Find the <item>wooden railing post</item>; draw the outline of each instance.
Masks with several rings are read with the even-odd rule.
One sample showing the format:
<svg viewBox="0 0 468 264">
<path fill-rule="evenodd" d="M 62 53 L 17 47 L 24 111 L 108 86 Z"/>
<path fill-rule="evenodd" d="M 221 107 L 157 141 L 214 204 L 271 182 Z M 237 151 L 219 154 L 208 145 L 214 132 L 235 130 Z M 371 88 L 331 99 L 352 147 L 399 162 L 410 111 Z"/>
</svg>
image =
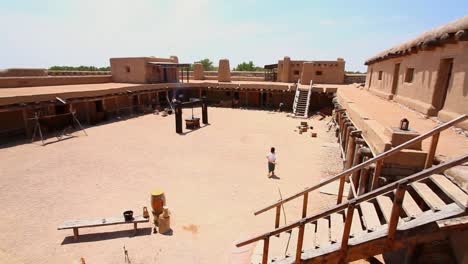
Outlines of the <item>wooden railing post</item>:
<svg viewBox="0 0 468 264">
<path fill-rule="evenodd" d="M 302 214 L 302 218 L 305 218 L 307 215 L 308 199 L 308 192 L 305 192 L 303 198 L 303 203 Z"/>
<path fill-rule="evenodd" d="M 263 239 L 264 241 L 263 253 L 262 258 L 262 264 L 267 264 L 268 262 L 268 258 L 269 244 L 269 240 L 270 236 L 268 235 Z"/>
<path fill-rule="evenodd" d="M 428 168 L 432 166 L 436 151 L 439 139 L 440 133 L 440 131 L 432 136 L 430 148 L 428 153 L 427 156 L 425 164 L 425 168 Z"/>
<path fill-rule="evenodd" d="M 388 225 L 387 244 L 388 247 L 391 248 L 395 239 L 396 235 L 397 228 L 399 220 L 402 204 L 407 187 L 407 181 L 401 181 L 397 186 L 393 203 L 392 210 Z"/>
<path fill-rule="evenodd" d="M 343 234 L 341 243 L 340 256 L 340 262 L 338 263 L 346 263 L 347 254 L 348 246 L 348 242 L 352 224 L 353 219 L 353 215 L 356 204 L 356 200 L 352 199 L 354 200 L 349 201 L 347 210 L 345 224 L 343 230 Z"/>
<path fill-rule="evenodd" d="M 380 177 L 383 164 L 383 158 L 382 160 L 378 160 L 375 164 L 375 166 L 373 178 L 371 189 L 372 190 L 376 190 L 374 189 L 378 188 L 379 182 L 379 177 Z"/>
<path fill-rule="evenodd" d="M 277 205 L 276 208 L 275 224 L 275 229 L 279 227 L 280 223 L 280 217 L 281 209 L 281 205 Z"/>
<path fill-rule="evenodd" d="M 295 264 L 300 264 L 301 262 L 301 258 L 303 243 L 305 227 L 305 221 L 301 221 L 299 227 L 298 239 L 297 243 L 296 252 Z"/>
<path fill-rule="evenodd" d="M 342 201 L 344 189 L 345 182 L 346 176 L 342 176 L 340 179 L 338 193 L 337 200 L 337 204 L 340 204 Z"/>
</svg>

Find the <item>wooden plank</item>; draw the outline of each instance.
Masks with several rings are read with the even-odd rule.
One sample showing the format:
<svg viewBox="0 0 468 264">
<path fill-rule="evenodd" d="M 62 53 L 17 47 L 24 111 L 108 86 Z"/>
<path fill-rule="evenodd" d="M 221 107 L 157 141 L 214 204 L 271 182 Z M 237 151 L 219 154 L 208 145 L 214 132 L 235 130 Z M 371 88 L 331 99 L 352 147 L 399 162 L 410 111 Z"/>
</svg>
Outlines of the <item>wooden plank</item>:
<svg viewBox="0 0 468 264">
<path fill-rule="evenodd" d="M 329 220 L 325 218 L 321 218 L 317 220 L 317 225 L 315 241 L 315 246 L 318 247 L 324 246 L 330 243 L 329 224 Z"/>
<path fill-rule="evenodd" d="M 447 196 L 460 206 L 464 207 L 468 207 L 468 195 L 464 192 L 456 185 L 448 179 L 443 175 L 437 174 L 433 174 L 430 178 Z"/>
<path fill-rule="evenodd" d="M 441 208 L 445 206 L 445 203 L 429 188 L 426 184 L 419 182 L 415 182 L 411 184 L 413 188 L 432 210 L 437 211 L 441 209 Z"/>
<path fill-rule="evenodd" d="M 375 207 L 373 203 L 365 201 L 367 202 L 364 202 L 360 203 L 360 208 L 361 208 L 364 225 L 365 225 L 367 230 L 371 232 L 376 230 L 379 226 L 381 226 L 379 218 Z"/>
<path fill-rule="evenodd" d="M 97 219 L 81 220 L 74 220 L 65 222 L 58 227 L 58 230 L 78 228 L 91 227 L 105 226 L 110 225 L 124 224 L 137 223 L 142 223 L 149 222 L 149 217 L 148 219 L 143 217 L 144 216 L 135 216 L 133 220 L 131 221 L 125 221 L 124 217 L 123 216 L 121 217 L 114 217 Z"/>
<path fill-rule="evenodd" d="M 343 234 L 344 224 L 344 222 L 343 215 L 339 213 L 335 213 L 330 215 L 330 240 L 335 243 L 341 239 Z"/>
<path fill-rule="evenodd" d="M 423 213 L 423 212 L 412 197 L 410 193 L 408 192 L 407 192 L 404 197 L 402 205 L 402 207 L 408 217 L 413 218 Z"/>
<path fill-rule="evenodd" d="M 392 210 L 393 202 L 391 198 L 387 196 L 383 195 L 381 195 L 376 198 L 382 213 L 383 213 L 383 215 L 387 224 L 389 223 L 390 219 L 391 212 Z"/>
<path fill-rule="evenodd" d="M 463 217 L 452 218 L 448 219 L 440 220 L 436 222 L 439 228 L 444 230 L 449 229 L 458 229 L 458 228 L 462 229 L 466 229 L 468 226 L 468 216 L 461 216 Z"/>
</svg>

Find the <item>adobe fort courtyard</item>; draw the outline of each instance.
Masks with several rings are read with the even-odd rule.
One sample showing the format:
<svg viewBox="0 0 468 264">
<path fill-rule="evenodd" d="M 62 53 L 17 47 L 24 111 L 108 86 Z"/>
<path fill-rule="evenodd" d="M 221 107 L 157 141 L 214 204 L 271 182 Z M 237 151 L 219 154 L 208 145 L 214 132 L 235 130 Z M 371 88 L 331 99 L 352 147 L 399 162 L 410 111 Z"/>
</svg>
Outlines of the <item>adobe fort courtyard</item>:
<svg viewBox="0 0 468 264">
<path fill-rule="evenodd" d="M 219 60 L 217 71 L 207 71 L 199 62 L 187 62 L 178 57 L 123 57 L 110 59 L 110 71 L 55 71 L 33 68 L 11 68 L 0 71 L 0 242 L 0 263 L 348 263 L 468 263 L 468 138 L 468 16 L 464 16 L 381 52 L 365 61 L 367 74 L 346 74 L 346 59 L 337 56 L 329 60 L 300 59 L 283 56 L 255 72 L 233 71 L 228 58 Z M 272 146 L 276 149 L 275 175 L 269 178 L 267 156 Z"/>
</svg>

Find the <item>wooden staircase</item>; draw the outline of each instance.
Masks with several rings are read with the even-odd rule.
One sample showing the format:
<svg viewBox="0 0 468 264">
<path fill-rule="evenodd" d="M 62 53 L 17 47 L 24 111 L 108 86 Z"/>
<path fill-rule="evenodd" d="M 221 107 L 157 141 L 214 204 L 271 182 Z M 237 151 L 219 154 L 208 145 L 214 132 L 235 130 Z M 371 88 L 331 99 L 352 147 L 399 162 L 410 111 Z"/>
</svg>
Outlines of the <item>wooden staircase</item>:
<svg viewBox="0 0 468 264">
<path fill-rule="evenodd" d="M 297 88 L 294 102 L 293 107 L 293 112 L 296 117 L 307 118 L 308 118 L 309 106 L 310 102 L 311 88 L 310 86 L 307 90 L 302 90 L 298 88 Z"/>
<path fill-rule="evenodd" d="M 397 189 L 360 202 L 356 201 L 347 202 L 348 208 L 331 213 L 314 221 L 304 224 L 303 242 L 301 252 L 301 263 L 319 263 L 326 262 L 335 263 L 340 261 L 343 238 L 350 204 L 355 204 L 348 236 L 347 255 L 347 261 L 351 261 L 372 255 L 382 254 L 386 250 L 399 248 L 408 244 L 411 240 L 426 241 L 439 237 L 443 237 L 443 230 L 437 225 L 437 221 L 462 215 L 467 212 L 468 196 L 464 191 L 442 174 L 434 174 L 425 179 L 407 185 L 398 215 L 398 222 L 396 228 L 398 234 L 395 238 L 392 246 L 388 246 L 389 225 L 392 221 L 392 215 Z M 297 228 L 283 234 L 278 237 L 272 236 L 269 241 L 270 247 L 268 263 L 296 263 L 297 242 L 299 230 Z M 264 239 L 257 242 L 251 262 L 257 264 L 262 263 L 263 257 Z M 289 241 L 288 251 L 286 250 Z"/>
<path fill-rule="evenodd" d="M 252 263 L 343 263 L 369 257 L 397 249 L 410 247 L 424 242 L 445 239 L 451 231 L 465 230 L 468 223 L 467 209 L 468 205 L 468 195 L 442 173 L 447 169 L 468 162 L 468 154 L 434 166 L 432 164 L 440 132 L 468 118 L 467 114 L 439 126 L 426 133 L 363 162 L 300 192 L 283 199 L 255 212 L 255 216 L 274 208 L 276 208 L 275 229 L 270 232 L 264 233 L 238 243 L 238 247 L 257 242 L 252 258 Z M 429 137 L 432 137 L 431 145 L 426 163 L 426 169 L 395 182 L 379 187 L 376 183 L 384 159 Z M 336 180 L 341 181 L 336 205 L 315 215 L 307 216 L 308 193 Z M 343 202 L 343 189 L 345 178 L 373 163 L 377 164 L 370 192 L 358 194 L 351 178 L 350 191 L 353 198 Z M 279 227 L 282 204 L 301 197 L 303 198 L 301 220 Z"/>
</svg>

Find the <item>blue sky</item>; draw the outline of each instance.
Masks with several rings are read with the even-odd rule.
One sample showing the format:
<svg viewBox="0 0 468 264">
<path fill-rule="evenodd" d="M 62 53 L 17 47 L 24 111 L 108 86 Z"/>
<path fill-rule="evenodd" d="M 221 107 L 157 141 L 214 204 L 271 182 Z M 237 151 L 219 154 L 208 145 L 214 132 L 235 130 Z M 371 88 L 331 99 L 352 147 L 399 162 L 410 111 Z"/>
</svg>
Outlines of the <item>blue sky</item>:
<svg viewBox="0 0 468 264">
<path fill-rule="evenodd" d="M 425 31 L 468 14 L 468 1 L 363 1 L 297 1 L 275 0 L 263 1 L 241 0 L 234 1 L 186 0 L 108 0 L 55 1 L 51 0 L 0 0 L 0 68 L 19 67 L 48 67 L 54 65 L 84 65 L 107 66 L 111 57 L 146 56 L 168 57 L 176 54 L 181 62 L 191 62 L 207 57 L 216 62 L 221 58 L 229 58 L 232 67 L 243 61 L 252 60 L 257 66 L 272 63 L 285 56 L 289 56 L 293 59 L 320 60 L 333 60 L 339 57 L 346 59 L 346 70 L 365 70 L 364 61 L 376 53 Z"/>
</svg>

